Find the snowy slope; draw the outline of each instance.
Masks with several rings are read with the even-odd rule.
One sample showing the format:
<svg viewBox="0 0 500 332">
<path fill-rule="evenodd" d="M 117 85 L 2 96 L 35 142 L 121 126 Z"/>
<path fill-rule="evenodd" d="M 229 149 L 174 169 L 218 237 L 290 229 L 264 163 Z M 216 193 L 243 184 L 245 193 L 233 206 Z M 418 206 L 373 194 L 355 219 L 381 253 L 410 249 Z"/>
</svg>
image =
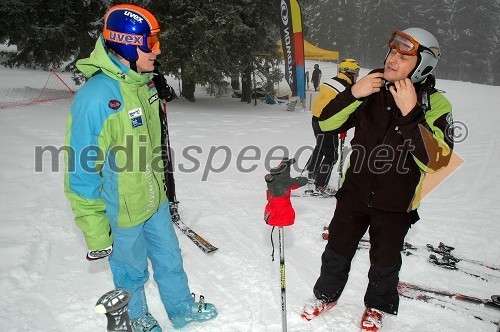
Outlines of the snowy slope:
<svg viewBox="0 0 500 332">
<path fill-rule="evenodd" d="M 287 112 L 284 105 L 244 104 L 233 98 L 212 99 L 199 88 L 195 104 L 179 100 L 169 103 L 169 119 L 172 144 L 175 150 L 176 180 L 181 215 L 185 222 L 220 249 L 210 256 L 200 251 L 182 233 L 178 234 L 191 289 L 217 305 L 220 314 L 217 319 L 204 325 L 192 324 L 185 331 L 281 331 L 280 281 L 277 231 L 274 237 L 277 260 L 271 262 L 270 228 L 264 222 L 266 156 L 278 145 L 287 148 L 291 156 L 314 143 L 309 112 Z M 64 142 L 65 120 L 71 105 L 71 99 L 36 105 L 0 110 L 3 125 L 0 134 L 2 145 L 0 169 L 0 294 L 0 331 L 105 331 L 105 318 L 95 313 L 92 307 L 100 295 L 113 288 L 111 275 L 106 261 L 87 262 L 84 257 L 86 249 L 82 234 L 73 221 L 73 213 L 63 193 L 62 158 L 53 164 L 62 168 L 56 172 L 50 172 L 51 161 L 47 154 L 43 160 L 43 173 L 34 173 L 34 145 L 60 147 Z M 455 150 L 466 161 L 457 171 L 425 199 L 420 210 L 421 219 L 410 231 L 406 241 L 419 245 L 441 241 L 456 247 L 455 254 L 500 266 L 499 244 L 500 226 L 499 198 L 500 156 L 496 147 L 499 136 L 497 128 L 499 87 L 451 81 L 438 81 L 438 87 L 444 90 L 454 107 L 454 118 L 468 125 L 468 136 Z M 362 311 L 369 264 L 368 251 L 359 251 L 354 260 L 349 281 L 338 305 L 328 315 L 306 323 L 298 316 L 304 301 L 312 295 L 311 290 L 319 273 L 321 254 L 325 244 L 320 235 L 323 227 L 333 216 L 335 199 L 292 198 L 297 215 L 296 225 L 285 229 L 287 298 L 289 331 L 356 331 Z M 383 331 L 496 331 L 494 324 L 426 303 L 402 299 L 398 316 L 385 318 Z M 486 270 L 492 277 L 486 282 L 459 272 L 442 270 L 425 262 L 425 256 L 404 257 L 401 280 L 484 297 L 500 293 L 500 272 Z M 47 73 L 23 70 L 9 70 L 1 68 L 0 73 L 0 97 L 11 88 L 32 87 L 46 78 Z M 158 296 L 156 284 L 151 280 L 147 286 L 148 303 L 151 311 L 167 332 L 172 329 Z M 239 163 L 237 156 L 250 146 L 257 147 L 262 155 Z M 191 146 L 201 147 L 201 152 L 188 151 L 200 161 L 200 168 L 182 154 Z M 471 305 L 489 319 L 498 321 L 499 312 Z M 298 166 L 302 168 L 310 155 L 309 149 L 298 156 Z M 222 172 L 206 171 L 207 161 L 215 169 L 225 168 Z M 325 78 L 330 68 L 326 65 L 322 67 Z M 255 150 L 249 150 L 244 156 L 255 156 Z M 277 160 L 283 153 L 276 150 L 273 155 Z M 255 170 L 242 172 L 252 166 L 256 166 Z"/>
</svg>

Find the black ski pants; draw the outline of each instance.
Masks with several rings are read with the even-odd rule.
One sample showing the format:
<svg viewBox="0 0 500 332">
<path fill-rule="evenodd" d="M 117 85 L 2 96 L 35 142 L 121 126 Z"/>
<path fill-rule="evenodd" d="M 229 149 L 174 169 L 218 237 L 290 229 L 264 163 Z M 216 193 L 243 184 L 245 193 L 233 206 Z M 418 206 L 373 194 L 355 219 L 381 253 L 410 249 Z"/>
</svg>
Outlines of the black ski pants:
<svg viewBox="0 0 500 332">
<path fill-rule="evenodd" d="M 326 187 L 330 179 L 334 166 L 338 159 L 338 148 L 339 142 L 337 134 L 326 134 L 322 132 L 319 126 L 318 118 L 312 116 L 312 126 L 315 138 L 316 138 L 316 144 L 310 159 L 308 160 L 307 169 L 309 173 L 309 178 L 315 178 L 315 187 Z"/>
<path fill-rule="evenodd" d="M 371 308 L 375 308 L 391 314 L 397 314 L 399 302 L 397 288 L 402 260 L 401 253 L 405 237 L 411 225 L 415 220 L 416 213 L 399 213 L 383 211 L 368 207 L 343 188 L 338 193 L 338 203 L 332 220 L 329 227 L 329 239 L 322 257 L 321 273 L 314 287 L 314 293 L 316 297 L 331 302 L 338 300 L 347 282 L 352 260 L 357 250 L 358 243 L 368 229 L 370 240 L 370 268 L 368 274 L 369 281 L 364 298 L 365 306 Z"/>
</svg>

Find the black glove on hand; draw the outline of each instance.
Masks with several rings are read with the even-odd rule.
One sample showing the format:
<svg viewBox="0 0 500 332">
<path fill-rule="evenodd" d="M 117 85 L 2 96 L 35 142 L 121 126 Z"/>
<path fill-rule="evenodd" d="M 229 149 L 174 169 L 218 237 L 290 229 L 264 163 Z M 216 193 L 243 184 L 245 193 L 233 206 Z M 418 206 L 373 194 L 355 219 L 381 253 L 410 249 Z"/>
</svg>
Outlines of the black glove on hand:
<svg viewBox="0 0 500 332">
<path fill-rule="evenodd" d="M 155 61 L 155 67 L 153 71 L 153 81 L 157 90 L 158 95 L 159 99 L 164 100 L 168 102 L 176 98 L 177 98 L 177 96 L 174 90 L 171 86 L 169 86 L 163 74 L 159 71 L 158 67 L 161 66 L 159 62 Z"/>
</svg>

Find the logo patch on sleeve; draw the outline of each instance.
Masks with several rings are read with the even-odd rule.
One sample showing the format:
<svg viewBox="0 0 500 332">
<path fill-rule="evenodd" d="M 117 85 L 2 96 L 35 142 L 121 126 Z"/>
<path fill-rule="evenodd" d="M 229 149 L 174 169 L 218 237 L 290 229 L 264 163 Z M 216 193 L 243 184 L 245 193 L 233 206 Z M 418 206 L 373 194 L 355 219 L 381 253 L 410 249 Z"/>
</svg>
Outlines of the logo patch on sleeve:
<svg viewBox="0 0 500 332">
<path fill-rule="evenodd" d="M 121 105 L 120 101 L 113 99 L 114 100 L 110 100 L 108 104 L 109 107 L 114 110 L 118 110 L 119 109 Z"/>
<path fill-rule="evenodd" d="M 157 99 L 158 101 L 158 94 L 156 93 L 151 97 L 150 97 L 149 101 L 150 105 L 156 101 Z"/>
<path fill-rule="evenodd" d="M 142 113 L 142 109 L 140 108 L 136 108 L 138 109 L 129 110 L 128 113 L 129 117 L 131 121 L 132 127 L 135 128 L 143 125 Z"/>
</svg>

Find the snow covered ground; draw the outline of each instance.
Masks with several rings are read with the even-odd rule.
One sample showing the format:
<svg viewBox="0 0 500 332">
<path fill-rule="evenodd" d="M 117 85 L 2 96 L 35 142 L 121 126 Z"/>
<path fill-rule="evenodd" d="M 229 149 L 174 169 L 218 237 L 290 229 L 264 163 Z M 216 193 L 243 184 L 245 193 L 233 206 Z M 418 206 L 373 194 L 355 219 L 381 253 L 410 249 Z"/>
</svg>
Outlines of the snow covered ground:
<svg viewBox="0 0 500 332">
<path fill-rule="evenodd" d="M 169 119 L 172 144 L 176 153 L 176 180 L 181 216 L 188 225 L 220 249 L 209 256 L 194 246 L 182 233 L 178 234 L 191 289 L 216 305 L 220 313 L 216 320 L 207 323 L 187 325 L 185 331 L 281 331 L 280 275 L 277 231 L 274 233 L 276 260 L 271 262 L 270 227 L 264 223 L 266 157 L 278 146 L 286 147 L 292 157 L 298 151 L 314 144 L 309 112 L 287 112 L 285 105 L 245 104 L 228 96 L 218 99 L 208 96 L 199 88 L 196 103 L 177 100 L 169 104 Z M 102 294 L 113 288 L 111 274 L 106 260 L 91 262 L 85 261 L 86 248 L 82 234 L 73 221 L 73 213 L 63 193 L 63 158 L 53 163 L 47 153 L 43 159 L 43 172 L 35 173 L 35 146 L 63 145 L 66 118 L 73 100 L 62 100 L 42 104 L 0 110 L 1 128 L 0 199 L 0 331 L 106 331 L 106 319 L 93 311 L 94 304 Z M 423 201 L 420 211 L 421 220 L 410 230 L 406 240 L 416 245 L 436 244 L 440 241 L 456 247 L 454 254 L 500 266 L 499 241 L 500 155 L 496 146 L 500 138 L 498 104 L 500 87 L 439 80 L 438 86 L 454 106 L 454 118 L 467 125 L 468 136 L 454 149 L 466 162 Z M 350 278 L 338 305 L 323 317 L 307 323 L 298 315 L 319 274 L 320 259 L 325 243 L 321 238 L 323 226 L 329 223 L 335 207 L 335 199 L 292 198 L 297 215 L 295 225 L 285 229 L 288 331 L 357 331 L 362 311 L 369 264 L 368 251 L 358 251 L 353 262 Z M 496 331 L 494 324 L 476 319 L 470 315 L 414 300 L 401 299 L 399 316 L 385 317 L 383 331 Z M 478 272 L 490 274 L 488 282 L 454 271 L 443 270 L 426 262 L 425 255 L 404 257 L 400 280 L 487 298 L 500 292 L 500 273 L 464 264 Z M 36 88 L 46 80 L 47 72 L 0 68 L 0 97 L 7 98 L 9 89 Z M 156 284 L 151 279 L 147 286 L 149 309 L 167 332 L 172 329 L 158 295 Z M 499 311 L 471 305 L 479 314 L 498 322 Z M 188 150 L 200 163 L 199 167 L 182 154 L 190 146 L 200 146 L 202 151 Z M 298 156 L 298 169 L 303 167 L 311 152 L 307 150 Z M 256 156 L 255 148 L 262 154 L 251 160 L 241 161 L 237 155 Z M 322 77 L 328 77 L 335 69 L 324 64 Z M 276 160 L 283 154 L 278 150 L 272 153 Z M 221 172 L 208 171 L 207 163 Z M 51 171 L 52 164 L 61 168 L 58 172 Z M 251 171 L 241 171 L 253 165 L 257 167 Z M 177 89 L 177 81 L 169 81 Z"/>
</svg>

